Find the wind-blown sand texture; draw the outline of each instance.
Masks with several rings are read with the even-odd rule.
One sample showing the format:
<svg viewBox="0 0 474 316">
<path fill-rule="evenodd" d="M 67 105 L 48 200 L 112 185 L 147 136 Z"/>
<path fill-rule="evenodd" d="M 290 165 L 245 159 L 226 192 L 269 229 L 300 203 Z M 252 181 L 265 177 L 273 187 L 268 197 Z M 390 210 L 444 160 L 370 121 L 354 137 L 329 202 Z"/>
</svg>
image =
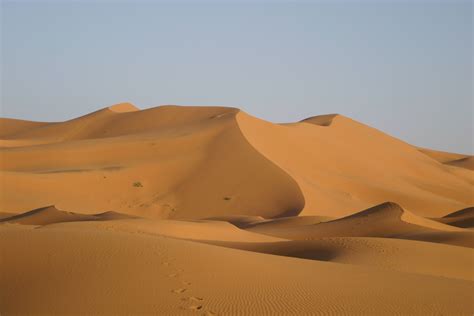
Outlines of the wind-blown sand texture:
<svg viewBox="0 0 474 316">
<path fill-rule="evenodd" d="M 48 123 L 0 118 L 0 315 L 53 314 L 255 315 L 472 315 L 474 311 L 474 169 L 472 156 L 442 152 L 413 146 L 339 114 L 315 116 L 296 123 L 274 124 L 251 116 L 235 108 L 163 106 L 142 110 L 124 102 L 66 122 Z"/>
</svg>

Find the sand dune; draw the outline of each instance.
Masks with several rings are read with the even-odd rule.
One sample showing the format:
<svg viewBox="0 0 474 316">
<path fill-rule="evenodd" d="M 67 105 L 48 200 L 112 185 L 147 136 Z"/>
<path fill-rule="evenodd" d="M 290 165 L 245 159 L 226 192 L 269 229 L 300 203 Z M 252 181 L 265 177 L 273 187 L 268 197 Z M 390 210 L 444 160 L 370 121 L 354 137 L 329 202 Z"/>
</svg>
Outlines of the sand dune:
<svg viewBox="0 0 474 316">
<path fill-rule="evenodd" d="M 326 114 L 328 115 L 323 115 L 315 116 L 302 120 L 301 122 L 309 123 L 321 126 L 329 126 L 332 124 L 333 120 L 337 118 L 338 114 Z"/>
<path fill-rule="evenodd" d="M 19 134 L 23 131 L 29 130 L 35 128 L 47 125 L 48 123 L 28 121 L 24 120 L 13 119 L 5 118 L 0 118 L 0 137 L 5 138 L 11 137 L 11 135 Z"/>
<path fill-rule="evenodd" d="M 420 217 L 410 218 L 410 221 L 404 221 L 404 210 L 398 205 L 394 203 L 384 203 L 368 209 L 349 216 L 331 221 L 312 224 L 301 226 L 294 226 L 292 225 L 280 227 L 272 227 L 276 233 L 291 239 L 308 239 L 322 237 L 393 237 L 412 232 L 426 229 L 428 227 L 417 225 L 423 221 Z M 257 225 L 248 229 L 256 231 L 261 231 L 263 225 Z M 267 228 L 263 226 L 264 231 L 267 233 L 271 232 Z"/>
<path fill-rule="evenodd" d="M 11 217 L 16 215 L 12 213 L 3 212 L 0 212 L 0 220 L 6 218 Z"/>
<path fill-rule="evenodd" d="M 260 216 L 256 216 L 236 215 L 225 215 L 223 216 L 216 216 L 207 218 L 204 220 L 221 221 L 222 221 L 230 223 L 240 228 L 245 227 L 246 227 L 259 223 L 264 222 L 268 221 L 267 220 Z"/>
<path fill-rule="evenodd" d="M 387 238 L 410 239 L 449 244 L 474 248 L 474 232 L 429 219 L 423 218 L 404 210 L 398 205 L 394 203 L 384 203 L 379 205 L 346 217 L 331 221 L 305 225 L 282 225 L 278 226 L 258 224 L 246 228 L 251 231 L 287 239 L 296 240 L 310 240 L 327 237 L 382 237 Z"/>
<path fill-rule="evenodd" d="M 235 108 L 219 107 L 164 106 L 141 110 L 129 103 L 120 103 L 68 121 L 47 123 L 0 118 L 0 266 L 0 310 L 0 314 L 58 314 L 261 315 L 432 315 L 473 315 L 474 233 L 473 229 L 474 181 L 471 156 L 418 148 L 339 114 L 314 116 L 296 123 L 275 124 L 255 118 Z"/>
<path fill-rule="evenodd" d="M 424 148 L 417 148 L 419 151 L 437 161 L 441 163 L 445 163 L 467 157 L 465 156 L 467 155 L 460 154 L 441 151 Z"/>
<path fill-rule="evenodd" d="M 81 214 L 59 210 L 54 206 L 46 206 L 48 207 L 41 208 L 24 213 L 15 215 L 6 216 L 0 220 L 0 222 L 21 224 L 26 225 L 47 225 L 57 223 L 67 222 L 88 221 L 111 220 L 131 218 L 130 216 L 111 211 L 90 215 Z"/>
<path fill-rule="evenodd" d="M 147 217 L 172 218 L 199 218 L 229 214 L 261 215 L 268 217 L 298 214 L 304 205 L 304 198 L 294 179 L 255 150 L 242 135 L 235 119 L 235 110 L 224 108 L 185 108 L 169 106 L 136 112 L 112 113 L 108 108 L 78 119 L 79 123 L 75 121 L 70 121 L 46 127 L 33 132 L 35 136 L 48 138 L 53 134 L 64 140 L 40 146 L 9 148 L 3 149 L 0 164 L 2 171 L 0 181 L 6 184 L 0 202 L 5 212 L 22 212 L 50 204 L 54 204 L 73 212 L 94 213 L 109 209 L 122 213 Z M 67 136 L 76 140 L 65 141 L 61 130 L 75 130 Z M 85 129 L 70 128 L 84 121 L 88 122 Z M 64 183 L 68 183 L 69 189 L 63 190 Z M 30 199 L 22 199 L 25 194 L 29 195 Z M 30 186 L 37 188 L 33 193 Z"/>
<path fill-rule="evenodd" d="M 332 115 L 316 117 L 296 124 L 276 125 L 250 116 L 242 112 L 236 116 L 243 133 L 252 145 L 266 157 L 274 162 L 294 178 L 299 185 L 305 197 L 305 205 L 302 215 L 344 216 L 386 201 L 393 201 L 421 216 L 442 216 L 453 211 L 470 206 L 474 203 L 472 192 L 472 175 L 469 170 L 465 170 L 465 177 L 454 174 L 442 164 L 420 152 L 417 148 L 367 126 L 340 115 Z"/>
<path fill-rule="evenodd" d="M 469 155 L 458 154 L 440 151 L 432 150 L 424 148 L 419 148 L 419 151 L 434 159 L 439 162 L 444 164 L 458 167 L 463 168 L 470 170 L 474 170 L 474 157 Z"/>
<path fill-rule="evenodd" d="M 74 214 L 76 213 L 60 211 L 52 205 L 47 207 L 41 208 L 24 213 L 2 219 L 1 222 L 15 223 L 27 225 L 43 225 L 60 222 L 78 221 L 89 220 L 95 220 L 96 218 L 92 215 Z"/>
<path fill-rule="evenodd" d="M 447 215 L 442 218 L 433 218 L 433 220 L 446 224 L 458 227 L 465 228 L 474 228 L 474 208 L 470 207 Z"/>
<path fill-rule="evenodd" d="M 148 313 L 171 314 L 186 314 L 195 311 L 212 314 L 253 314 L 257 315 L 330 313 L 339 314 L 444 314 L 469 315 L 474 307 L 472 301 L 473 282 L 465 280 L 383 270 L 357 266 L 267 255 L 148 235 L 89 229 L 69 228 L 62 223 L 39 229 L 11 227 L 0 230 L 0 250 L 8 273 L 1 274 L 0 304 L 5 314 L 18 313 L 61 314 L 72 313 L 141 314 Z"/>
<path fill-rule="evenodd" d="M 300 124 L 277 125 L 259 120 L 233 108 L 213 107 L 187 107 L 165 106 L 139 111 L 130 104 L 119 104 L 70 121 L 48 124 L 30 128 L 4 138 L 4 142 L 16 142 L 3 149 L 0 164 L 2 172 L 1 180 L 9 183 L 0 201 L 6 212 L 22 212 L 53 203 L 74 212 L 96 212 L 107 209 L 149 217 L 198 218 L 229 214 L 260 215 L 267 217 L 297 215 L 303 208 L 303 215 L 344 216 L 389 200 L 397 203 L 419 215 L 437 217 L 474 204 L 472 194 L 472 176 L 455 174 L 409 145 L 340 115 L 315 116 Z M 90 191 L 80 193 L 72 189 L 66 194 L 55 194 L 64 181 L 83 187 L 85 182 Z M 25 181 L 43 189 L 26 201 L 14 197 L 25 191 Z M 148 182 L 143 190 L 129 190 L 128 185 L 120 189 L 105 178 L 120 183 Z M 98 190 L 103 197 L 99 203 L 86 197 Z M 196 188 L 207 188 L 210 186 L 217 189 L 196 192 Z M 345 140 L 349 134 L 353 140 Z M 154 192 L 146 192 L 150 186 Z"/>
<path fill-rule="evenodd" d="M 471 170 L 474 170 L 474 157 L 470 156 L 468 157 L 466 157 L 452 161 L 446 163 L 453 166 L 454 166 Z"/>
<path fill-rule="evenodd" d="M 328 221 L 334 218 L 332 218 L 321 216 L 301 216 L 283 217 L 272 219 L 259 219 L 255 217 L 242 216 L 234 217 L 229 216 L 227 217 L 218 217 L 210 218 L 215 220 L 226 221 L 240 228 L 257 228 L 261 232 L 267 230 L 277 229 L 290 227 L 295 228 L 301 226 L 316 224 Z"/>
<path fill-rule="evenodd" d="M 381 238 L 353 237 L 327 237 L 308 241 L 253 242 L 255 243 L 243 242 L 215 241 L 210 243 L 217 245 L 238 249 L 275 255 L 324 261 L 359 265 L 391 270 L 469 280 L 474 281 L 473 267 L 474 261 L 474 250 L 464 247 L 455 247 L 447 245 L 408 240 Z"/>
</svg>

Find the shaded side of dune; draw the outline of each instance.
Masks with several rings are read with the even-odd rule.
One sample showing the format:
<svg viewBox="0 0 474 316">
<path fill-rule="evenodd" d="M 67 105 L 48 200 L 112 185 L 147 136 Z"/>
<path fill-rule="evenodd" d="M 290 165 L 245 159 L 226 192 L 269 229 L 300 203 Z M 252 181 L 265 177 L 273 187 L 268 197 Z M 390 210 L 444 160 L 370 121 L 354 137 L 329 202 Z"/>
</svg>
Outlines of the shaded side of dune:
<svg viewBox="0 0 474 316">
<path fill-rule="evenodd" d="M 422 216 L 442 216 L 452 211 L 472 204 L 472 183 L 466 181 L 468 174 L 459 175 L 420 152 L 417 148 L 375 129 L 340 115 L 333 114 L 314 117 L 300 123 L 279 125 L 264 121 L 241 112 L 237 116 L 237 120 L 244 135 L 257 150 L 284 170 L 296 180 L 305 196 L 305 207 L 301 215 L 319 215 L 337 217 L 350 215 L 357 211 L 385 201 L 393 201 Z"/>
<path fill-rule="evenodd" d="M 60 210 L 53 206 L 44 207 L 23 213 L 7 217 L 0 219 L 0 223 L 13 223 L 25 225 L 45 225 L 68 222 L 89 221 L 114 220 L 121 219 L 129 219 L 134 217 L 110 211 L 93 215 L 82 214 Z"/>
<path fill-rule="evenodd" d="M 469 207 L 449 214 L 441 218 L 432 218 L 433 220 L 446 224 L 462 228 L 474 228 L 474 207 Z"/>
<path fill-rule="evenodd" d="M 320 115 L 307 118 L 301 121 L 302 122 L 316 125 L 323 126 L 330 126 L 333 122 L 338 116 L 338 114 L 327 114 L 325 115 Z"/>
<path fill-rule="evenodd" d="M 387 202 L 349 216 L 336 220 L 315 224 L 299 226 L 283 226 L 279 227 L 265 226 L 265 223 L 257 223 L 251 227 L 247 227 L 248 230 L 277 237 L 295 240 L 311 240 L 319 238 L 336 237 L 378 237 L 408 239 L 449 244 L 467 247 L 474 247 L 474 232 L 435 221 L 419 217 L 404 210 L 398 204 Z"/>
<path fill-rule="evenodd" d="M 74 212 L 93 214 L 104 209 L 113 209 L 121 213 L 156 218 L 192 219 L 233 214 L 254 215 L 269 218 L 298 215 L 305 205 L 305 199 L 297 182 L 286 172 L 254 148 L 243 135 L 236 121 L 237 109 L 217 107 L 190 107 L 165 106 L 141 111 L 129 111 L 117 112 L 105 109 L 80 118 L 35 130 L 21 136 L 44 138 L 60 136 L 62 141 L 41 145 L 4 149 L 2 154 L 0 178 L 6 183 L 5 192 L 0 198 L 5 211 L 19 212 L 40 207 L 52 202 Z M 22 197 L 27 189 L 30 197 L 26 202 Z M 32 192 L 25 182 L 38 189 Z M 68 183 L 69 190 L 63 191 L 64 183 Z"/>
<path fill-rule="evenodd" d="M 87 231 L 70 227 L 66 229 L 59 224 L 37 229 L 18 227 L 0 227 L 0 252 L 2 256 L 2 267 L 9 273 L 0 273 L 0 300 L 3 312 L 7 314 L 128 314 L 150 314 L 171 315 L 199 311 L 225 315 L 245 314 L 268 315 L 307 315 L 320 312 L 339 315 L 352 314 L 363 315 L 369 312 L 375 315 L 469 315 L 473 309 L 472 297 L 473 285 L 471 281 L 384 270 L 361 266 L 269 255 L 144 234 L 127 234 L 110 230 L 105 233 L 91 226 Z"/>
<path fill-rule="evenodd" d="M 431 158 L 443 164 L 454 166 L 470 170 L 474 170 L 474 157 L 470 155 L 467 155 L 447 152 L 434 150 L 425 148 L 418 148 L 418 150 L 426 155 Z"/>
<path fill-rule="evenodd" d="M 214 216 L 224 216 L 232 214 L 239 214 L 269 218 L 299 215 L 305 204 L 305 198 L 297 182 L 285 171 L 263 155 L 251 145 L 243 134 L 236 120 L 234 113 L 224 120 L 225 127 L 211 142 L 206 153 L 206 157 L 182 183 L 180 183 L 174 194 L 178 197 L 177 211 L 171 218 L 206 218 Z"/>
<path fill-rule="evenodd" d="M 474 250 L 469 248 L 410 240 L 358 237 L 333 237 L 331 238 L 321 238 L 309 241 L 290 241 L 251 243 L 245 242 L 212 241 L 208 243 L 226 247 L 268 254 L 314 260 L 370 266 L 379 268 L 424 274 L 469 280 L 474 280 L 472 269 Z"/>
<path fill-rule="evenodd" d="M 454 166 L 471 170 L 474 170 L 474 157 L 472 156 L 468 156 L 470 157 L 465 157 L 460 159 L 448 162 L 446 163 L 449 165 L 450 165 Z"/>
</svg>

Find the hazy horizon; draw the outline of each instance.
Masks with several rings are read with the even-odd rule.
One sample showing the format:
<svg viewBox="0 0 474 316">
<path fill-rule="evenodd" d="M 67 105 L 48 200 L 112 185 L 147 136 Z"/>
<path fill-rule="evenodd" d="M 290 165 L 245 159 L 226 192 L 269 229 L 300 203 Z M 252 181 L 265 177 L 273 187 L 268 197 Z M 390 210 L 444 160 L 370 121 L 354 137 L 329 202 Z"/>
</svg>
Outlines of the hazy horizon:
<svg viewBox="0 0 474 316">
<path fill-rule="evenodd" d="M 192 105 L 217 105 L 237 107 L 257 117 L 275 122 L 289 122 L 320 114 L 339 113 L 357 120 L 418 146 L 463 153 L 474 153 L 473 134 L 472 53 L 472 1 L 349 1 L 283 2 L 275 3 L 236 1 L 217 4 L 209 2 L 172 4 L 163 2 L 81 2 L 61 3 L 57 1 L 2 1 L 1 99 L 0 116 L 39 121 L 60 121 L 74 118 L 116 103 L 129 102 L 142 109 L 163 104 Z"/>
</svg>

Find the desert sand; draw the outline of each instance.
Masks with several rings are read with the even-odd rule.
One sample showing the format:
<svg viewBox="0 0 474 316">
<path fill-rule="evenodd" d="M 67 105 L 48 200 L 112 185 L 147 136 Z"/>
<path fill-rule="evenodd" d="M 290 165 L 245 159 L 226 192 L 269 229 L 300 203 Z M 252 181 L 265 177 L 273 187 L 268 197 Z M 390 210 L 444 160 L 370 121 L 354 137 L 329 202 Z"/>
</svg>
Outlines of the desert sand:
<svg viewBox="0 0 474 316">
<path fill-rule="evenodd" d="M 320 115 L 294 123 L 276 124 L 256 118 L 236 108 L 221 107 L 163 106 L 142 110 L 125 102 L 64 122 L 35 122 L 0 117 L 0 315 L 121 315 L 473 315 L 474 309 L 474 157 L 417 147 L 339 114 Z"/>
</svg>

